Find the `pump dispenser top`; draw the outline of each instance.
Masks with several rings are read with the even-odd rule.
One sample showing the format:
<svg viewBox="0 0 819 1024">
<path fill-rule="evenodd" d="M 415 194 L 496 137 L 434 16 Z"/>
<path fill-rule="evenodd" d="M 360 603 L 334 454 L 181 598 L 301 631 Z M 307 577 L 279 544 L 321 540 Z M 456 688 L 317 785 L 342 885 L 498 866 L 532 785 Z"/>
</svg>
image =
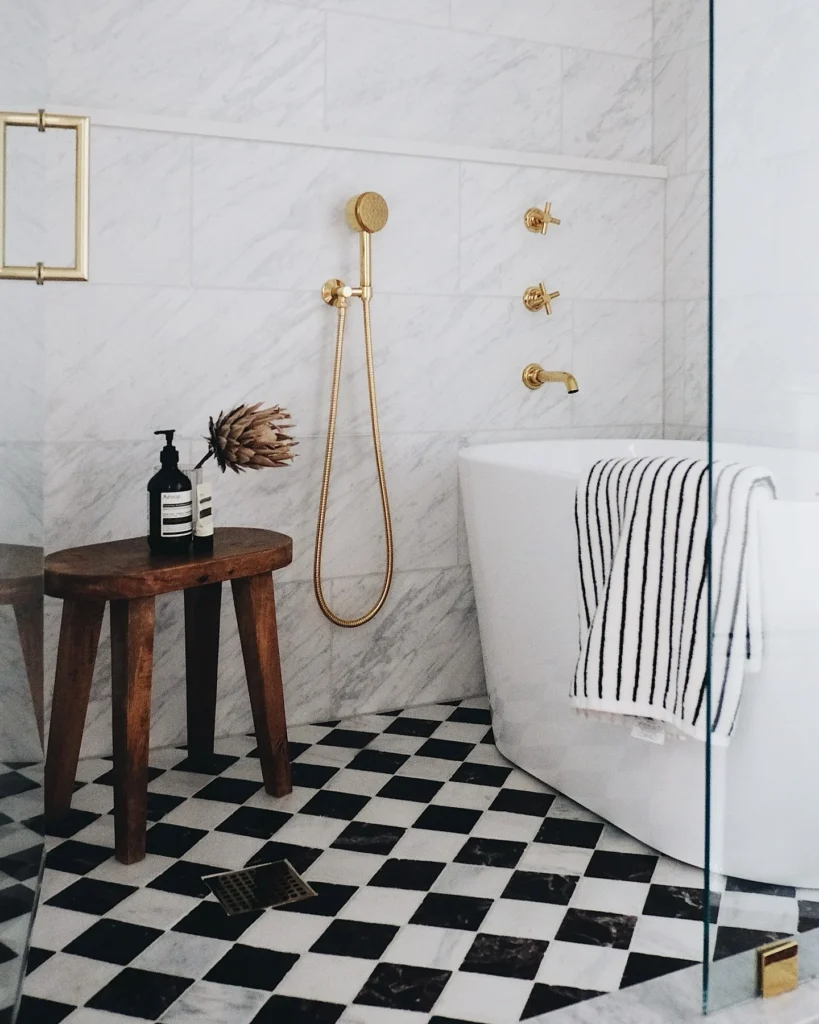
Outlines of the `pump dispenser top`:
<svg viewBox="0 0 819 1024">
<path fill-rule="evenodd" d="M 158 430 L 154 431 L 155 435 L 164 435 L 166 439 L 165 447 L 160 452 L 160 462 L 163 467 L 174 467 L 178 465 L 179 461 L 179 455 L 177 450 L 173 444 L 175 429 L 168 430 Z"/>
</svg>

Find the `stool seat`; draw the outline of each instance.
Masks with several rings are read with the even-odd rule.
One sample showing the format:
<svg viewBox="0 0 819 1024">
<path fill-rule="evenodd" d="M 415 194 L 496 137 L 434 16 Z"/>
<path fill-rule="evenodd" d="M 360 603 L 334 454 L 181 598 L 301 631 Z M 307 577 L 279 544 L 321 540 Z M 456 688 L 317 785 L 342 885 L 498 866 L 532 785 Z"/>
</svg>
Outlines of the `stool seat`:
<svg viewBox="0 0 819 1024">
<path fill-rule="evenodd" d="M 110 600 L 152 596 L 272 571 L 288 565 L 292 560 L 292 541 L 290 537 L 268 530 L 244 528 L 220 528 L 215 531 L 214 551 L 207 554 L 160 556 L 151 554 L 145 538 L 134 538 L 68 549 L 48 555 L 45 561 L 44 589 L 47 595 L 59 598 L 98 598 Z"/>
<path fill-rule="evenodd" d="M 222 583 L 230 579 L 265 790 L 278 798 L 292 791 L 272 573 L 292 561 L 292 538 L 272 531 L 240 528 L 215 529 L 213 553 L 158 557 L 150 553 L 146 538 L 135 538 L 63 550 L 45 557 L 44 593 L 64 600 L 45 773 L 45 811 L 47 824 L 56 825 L 69 813 L 105 605 L 110 602 L 115 833 L 117 858 L 128 865 L 146 856 L 148 754 L 156 595 L 184 591 L 188 760 L 206 766 L 213 755 L 215 726 Z"/>
</svg>

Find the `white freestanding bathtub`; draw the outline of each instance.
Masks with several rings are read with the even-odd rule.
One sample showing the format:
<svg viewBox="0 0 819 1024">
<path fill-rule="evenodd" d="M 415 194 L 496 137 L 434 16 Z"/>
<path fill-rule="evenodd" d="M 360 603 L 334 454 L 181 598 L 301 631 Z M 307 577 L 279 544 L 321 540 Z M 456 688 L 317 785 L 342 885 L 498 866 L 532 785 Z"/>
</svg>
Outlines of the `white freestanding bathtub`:
<svg viewBox="0 0 819 1024">
<path fill-rule="evenodd" d="M 669 739 L 661 746 L 632 737 L 630 725 L 584 717 L 570 708 L 568 693 L 578 651 L 574 494 L 580 476 L 599 458 L 674 454 L 706 458 L 705 443 L 637 440 L 567 440 L 494 444 L 463 449 L 460 455 L 460 476 L 488 686 L 498 747 L 510 760 L 625 831 L 666 854 L 701 867 L 704 861 L 705 745 L 693 739 Z M 819 503 L 819 455 L 770 448 L 717 445 L 716 457 L 766 466 L 774 473 L 780 498 L 762 510 L 760 526 L 764 643 L 762 672 L 746 676 L 737 724 L 729 746 L 712 750 L 712 868 L 718 872 L 765 882 L 819 888 Z"/>
</svg>

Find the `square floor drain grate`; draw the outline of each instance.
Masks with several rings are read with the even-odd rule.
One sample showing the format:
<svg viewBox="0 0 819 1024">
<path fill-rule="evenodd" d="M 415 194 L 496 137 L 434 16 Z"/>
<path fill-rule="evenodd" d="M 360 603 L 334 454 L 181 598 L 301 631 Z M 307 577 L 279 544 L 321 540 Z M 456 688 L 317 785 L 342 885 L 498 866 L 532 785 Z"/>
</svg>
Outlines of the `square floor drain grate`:
<svg viewBox="0 0 819 1024">
<path fill-rule="evenodd" d="M 253 867 L 211 875 L 203 878 L 228 915 L 232 916 L 261 909 L 277 907 L 307 899 L 317 895 L 314 889 L 302 879 L 289 862 L 283 861 L 261 864 Z"/>
</svg>

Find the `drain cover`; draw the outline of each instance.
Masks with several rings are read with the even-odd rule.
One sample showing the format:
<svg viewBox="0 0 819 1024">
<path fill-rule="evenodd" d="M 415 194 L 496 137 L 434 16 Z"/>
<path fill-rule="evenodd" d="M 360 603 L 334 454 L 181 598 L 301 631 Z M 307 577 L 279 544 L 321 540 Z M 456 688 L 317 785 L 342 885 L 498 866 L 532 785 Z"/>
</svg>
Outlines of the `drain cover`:
<svg viewBox="0 0 819 1024">
<path fill-rule="evenodd" d="M 203 878 L 228 915 L 232 916 L 256 910 L 280 906 L 300 901 L 317 895 L 314 889 L 304 881 L 287 860 L 283 860 L 243 869 L 215 874 Z"/>
</svg>

